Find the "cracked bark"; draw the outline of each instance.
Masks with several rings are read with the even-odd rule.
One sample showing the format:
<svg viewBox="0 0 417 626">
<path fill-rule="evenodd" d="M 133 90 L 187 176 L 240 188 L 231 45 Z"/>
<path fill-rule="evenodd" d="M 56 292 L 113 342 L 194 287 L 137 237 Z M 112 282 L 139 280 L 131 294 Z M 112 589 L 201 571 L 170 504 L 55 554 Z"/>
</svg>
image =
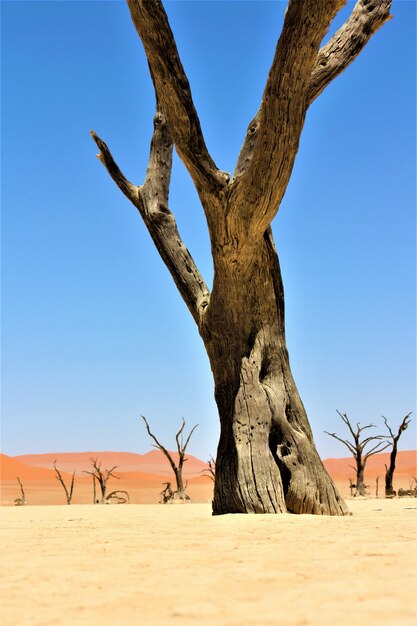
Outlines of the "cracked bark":
<svg viewBox="0 0 417 626">
<path fill-rule="evenodd" d="M 196 323 L 206 348 L 214 378 L 216 399 L 221 423 L 221 432 L 217 456 L 213 513 L 278 513 L 283 512 L 345 515 L 348 511 L 319 458 L 305 411 L 292 375 L 285 341 L 284 294 L 279 263 L 270 228 L 289 181 L 308 107 L 321 91 L 354 60 L 371 36 L 389 17 L 390 0 L 359 0 L 348 21 L 321 50 L 320 44 L 333 18 L 347 0 L 290 0 L 259 111 L 251 123 L 232 178 L 217 168 L 207 149 L 187 78 L 162 3 L 158 0 L 127 0 L 133 23 L 143 43 L 156 94 L 157 112 L 147 175 L 143 186 L 135 186 L 123 176 L 104 142 L 92 134 L 100 150 L 99 158 L 122 191 L 137 208 Z M 207 219 L 214 266 L 214 281 L 211 295 L 181 239 L 168 203 L 172 142 L 193 180 Z"/>
</svg>

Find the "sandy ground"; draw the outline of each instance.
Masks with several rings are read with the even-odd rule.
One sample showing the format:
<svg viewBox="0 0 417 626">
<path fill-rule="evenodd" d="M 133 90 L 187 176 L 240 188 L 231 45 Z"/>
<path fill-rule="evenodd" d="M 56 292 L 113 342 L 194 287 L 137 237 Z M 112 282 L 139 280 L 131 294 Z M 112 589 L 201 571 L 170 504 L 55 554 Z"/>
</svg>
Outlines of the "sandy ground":
<svg viewBox="0 0 417 626">
<path fill-rule="evenodd" d="M 96 506 L 92 505 L 5 507 L 0 510 L 2 531 L 1 626 L 121 625 L 142 624 L 147 626 L 182 625 L 342 625 L 415 625 L 417 621 L 415 580 L 417 501 L 411 497 L 399 500 L 353 500 L 349 502 L 353 516 L 342 518 L 285 515 L 277 516 L 211 516 L 209 504 Z"/>
</svg>

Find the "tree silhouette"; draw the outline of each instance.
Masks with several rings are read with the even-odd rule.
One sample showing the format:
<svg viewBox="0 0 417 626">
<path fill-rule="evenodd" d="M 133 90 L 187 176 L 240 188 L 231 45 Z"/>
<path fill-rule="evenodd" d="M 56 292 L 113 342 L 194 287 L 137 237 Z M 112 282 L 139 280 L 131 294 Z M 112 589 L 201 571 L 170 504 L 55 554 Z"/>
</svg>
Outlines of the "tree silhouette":
<svg viewBox="0 0 417 626">
<path fill-rule="evenodd" d="M 183 433 L 185 426 L 185 421 L 183 418 L 181 426 L 175 437 L 179 459 L 177 465 L 170 452 L 162 445 L 151 431 L 148 423 L 145 417 L 141 416 L 145 424 L 146 429 L 149 435 L 154 441 L 153 447 L 155 447 L 163 453 L 167 459 L 174 473 L 177 488 L 172 497 L 166 499 L 166 502 L 173 499 L 188 500 L 190 499 L 186 492 L 187 483 L 184 487 L 183 476 L 182 477 L 183 465 L 186 460 L 185 456 L 185 452 L 191 437 L 198 425 L 195 425 L 191 430 L 187 438 L 184 443 L 183 437 Z M 163 483 L 167 485 L 166 489 L 161 493 L 165 498 L 170 489 L 170 483 Z"/>
<path fill-rule="evenodd" d="M 389 466 L 385 465 L 385 493 L 386 497 L 392 497 L 395 493 L 393 487 L 393 479 L 395 468 L 397 454 L 398 442 L 402 434 L 407 428 L 411 420 L 409 412 L 403 419 L 399 427 L 396 436 L 393 432 L 388 422 L 386 417 L 383 416 L 384 421 L 389 434 L 390 444 L 392 447 Z"/>
<path fill-rule="evenodd" d="M 372 423 L 361 427 L 359 421 L 356 425 L 355 431 L 346 414 L 343 414 L 337 411 L 342 420 L 348 428 L 352 436 L 353 441 L 341 438 L 336 433 L 324 432 L 344 444 L 352 454 L 356 462 L 356 467 L 353 467 L 356 473 L 356 494 L 362 496 L 366 495 L 366 487 L 364 477 L 365 466 L 369 457 L 386 449 L 390 444 L 386 442 L 386 438 L 382 435 L 375 435 L 360 439 L 364 430 L 376 427 Z M 365 453 L 365 448 L 374 441 L 379 442 Z"/>
<path fill-rule="evenodd" d="M 56 459 L 54 462 L 54 468 L 57 475 L 56 474 L 56 479 L 60 482 L 65 492 L 67 503 L 70 506 L 73 494 L 73 493 L 75 474 L 75 470 L 73 470 L 72 478 L 71 481 L 69 489 L 67 487 L 61 473 L 56 466 Z"/>
</svg>

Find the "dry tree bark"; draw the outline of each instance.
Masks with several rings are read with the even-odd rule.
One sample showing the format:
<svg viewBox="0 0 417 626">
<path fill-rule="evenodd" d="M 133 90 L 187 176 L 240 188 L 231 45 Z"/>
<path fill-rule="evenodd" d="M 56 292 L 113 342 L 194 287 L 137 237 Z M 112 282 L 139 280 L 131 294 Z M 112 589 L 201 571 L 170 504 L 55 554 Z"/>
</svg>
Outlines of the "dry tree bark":
<svg viewBox="0 0 417 626">
<path fill-rule="evenodd" d="M 100 151 L 98 157 L 121 190 L 138 210 L 197 325 L 209 358 L 215 385 L 215 396 L 220 416 L 221 432 L 217 455 L 213 513 L 276 513 L 283 512 L 343 515 L 349 512 L 321 462 L 315 446 L 309 422 L 291 372 L 285 337 L 284 294 L 279 263 L 270 225 L 279 208 L 291 175 L 307 110 L 312 101 L 356 58 L 372 36 L 390 17 L 391 0 L 358 0 L 349 19 L 323 47 L 319 46 L 333 19 L 347 0 L 290 0 L 258 113 L 250 124 L 232 176 L 217 167 L 207 149 L 188 81 L 161 0 L 127 0 L 132 20 L 144 47 L 156 95 L 156 113 L 148 167 L 144 183 L 138 186 L 127 180 L 116 164 L 106 144 L 92 131 L 92 135 Z M 173 144 L 193 180 L 207 220 L 214 266 L 214 282 L 210 292 L 180 237 L 173 214 L 167 206 Z"/>
</svg>

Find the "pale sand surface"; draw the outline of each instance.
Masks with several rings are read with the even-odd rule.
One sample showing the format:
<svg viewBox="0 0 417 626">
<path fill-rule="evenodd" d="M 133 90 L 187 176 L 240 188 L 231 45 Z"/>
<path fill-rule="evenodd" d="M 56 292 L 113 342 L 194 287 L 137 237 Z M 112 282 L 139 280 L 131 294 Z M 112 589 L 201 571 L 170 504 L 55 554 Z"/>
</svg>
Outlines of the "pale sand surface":
<svg viewBox="0 0 417 626">
<path fill-rule="evenodd" d="M 285 515 L 275 516 L 235 516 L 211 517 L 209 504 L 96 506 L 92 505 L 5 507 L 0 510 L 2 531 L 1 586 L 1 626 L 121 625 L 143 624 L 147 626 L 182 625 L 345 625 L 417 625 L 415 574 L 417 499 L 405 498 L 400 500 L 349 500 L 354 516 L 342 518 Z"/>
</svg>

